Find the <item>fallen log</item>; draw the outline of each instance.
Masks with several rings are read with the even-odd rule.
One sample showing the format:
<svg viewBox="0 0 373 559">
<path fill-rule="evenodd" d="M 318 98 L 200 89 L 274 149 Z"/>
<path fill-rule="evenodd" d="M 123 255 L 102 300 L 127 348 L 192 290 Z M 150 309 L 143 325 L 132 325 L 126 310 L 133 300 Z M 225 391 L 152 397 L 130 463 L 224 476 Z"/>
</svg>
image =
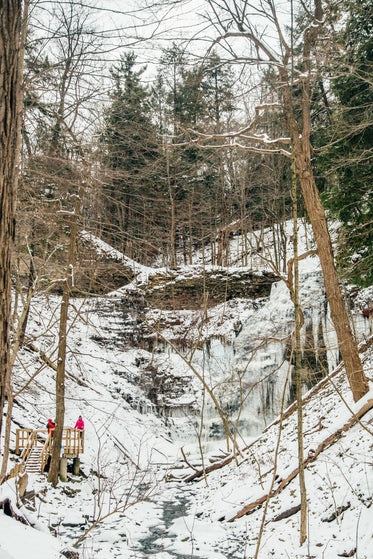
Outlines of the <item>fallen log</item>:
<svg viewBox="0 0 373 559">
<path fill-rule="evenodd" d="M 304 461 L 304 465 L 305 467 L 312 462 L 327 448 L 337 441 L 343 433 L 347 431 L 369 411 L 373 408 L 373 399 L 371 399 L 355 414 L 353 415 L 345 425 L 329 436 L 319 444 L 316 450 L 310 449 L 307 457 Z M 282 491 L 282 489 L 288 485 L 299 473 L 299 466 L 285 478 L 281 482 L 278 487 L 269 494 L 265 494 L 253 502 L 244 507 L 228 520 L 228 522 L 232 522 L 237 519 L 252 512 L 269 498 L 273 497 Z"/>
<path fill-rule="evenodd" d="M 227 465 L 233 460 L 234 460 L 234 455 L 230 455 L 230 456 L 221 462 L 218 462 L 213 464 L 209 466 L 204 469 L 197 470 L 196 472 L 187 477 L 182 479 L 182 481 L 187 482 L 189 482 L 199 478 L 200 477 L 213 471 L 221 468 Z"/>
<path fill-rule="evenodd" d="M 297 505 L 293 507 L 292 507 L 281 513 L 275 517 L 274 517 L 272 521 L 275 522 L 288 518 L 300 511 L 301 507 L 301 505 Z"/>
</svg>

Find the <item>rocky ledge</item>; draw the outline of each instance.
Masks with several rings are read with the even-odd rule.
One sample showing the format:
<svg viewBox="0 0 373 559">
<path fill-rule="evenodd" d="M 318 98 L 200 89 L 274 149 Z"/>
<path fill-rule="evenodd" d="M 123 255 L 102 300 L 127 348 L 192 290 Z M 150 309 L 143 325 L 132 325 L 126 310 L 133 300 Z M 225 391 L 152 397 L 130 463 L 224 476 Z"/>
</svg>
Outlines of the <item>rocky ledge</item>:
<svg viewBox="0 0 373 559">
<path fill-rule="evenodd" d="M 257 273 L 251 270 L 236 270 L 230 271 L 218 268 L 203 271 L 195 270 L 177 270 L 159 273 L 150 276 L 144 290 L 147 303 L 151 306 L 164 310 L 185 309 L 199 309 L 205 305 L 210 307 L 235 298 L 248 298 L 255 299 L 269 296 L 272 283 L 278 281 L 278 277 L 272 272 Z"/>
</svg>

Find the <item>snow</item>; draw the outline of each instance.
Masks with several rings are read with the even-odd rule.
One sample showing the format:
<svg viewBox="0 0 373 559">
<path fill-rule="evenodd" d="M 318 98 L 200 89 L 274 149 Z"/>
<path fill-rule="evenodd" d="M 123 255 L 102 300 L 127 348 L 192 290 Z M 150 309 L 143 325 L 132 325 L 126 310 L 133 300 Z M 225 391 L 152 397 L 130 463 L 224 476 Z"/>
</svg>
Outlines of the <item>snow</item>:
<svg viewBox="0 0 373 559">
<path fill-rule="evenodd" d="M 114 248 L 104 241 L 91 233 L 83 230 L 80 234 L 81 239 L 85 241 L 91 245 L 96 250 L 97 254 L 105 255 L 115 260 L 121 261 L 124 264 L 132 269 L 136 274 L 142 272 L 150 271 L 151 269 L 144 266 L 126 256 L 122 253 Z"/>
<path fill-rule="evenodd" d="M 60 556 L 61 542 L 49 534 L 42 531 L 36 530 L 32 527 L 22 523 L 4 514 L 0 513 L 0 559 L 17 559 L 20 557 L 27 557 L 30 559 L 58 559 Z M 0 502 L 8 499 L 11 501 L 14 512 L 23 516 L 27 519 L 27 515 L 15 505 L 16 495 L 15 483 L 9 482 L 0 486 Z"/>
<path fill-rule="evenodd" d="M 16 559 L 20 557 L 26 557 L 29 559 L 56 559 L 60 558 L 60 550 L 61 546 L 60 542 L 50 535 L 38 531 L 31 527 L 22 524 L 4 515 L 0 515 L 0 535 L 2 533 L 0 545 L 0 559 Z M 3 537 L 6 533 L 6 538 Z"/>
<path fill-rule="evenodd" d="M 245 506 L 266 494 L 273 482 L 275 489 L 297 466 L 296 413 L 279 422 L 270 414 L 266 419 L 268 427 L 256 437 L 247 435 L 236 460 L 188 484 L 183 477 L 193 473 L 182 458 L 181 447 L 189 463 L 198 469 L 202 463 L 198 441 L 199 424 L 193 412 L 170 418 L 157 413 L 144 388 L 145 376 L 153 371 L 169 374 L 175 384 L 164 397 L 169 406 L 194 406 L 201 400 L 201 386 L 183 359 L 164 342 L 151 350 L 144 344 L 133 348 L 122 334 L 126 324 L 121 307 L 121 297 L 161 269 L 141 267 L 95 238 L 95 247 L 131 266 L 137 275 L 133 283 L 102 299 L 72 300 L 66 386 L 66 425 L 73 426 L 80 413 L 85 421 L 85 452 L 81 457 L 81 468 L 87 477 L 68 475 L 68 481 L 52 489 L 44 475 L 30 474 L 27 490 L 36 492 L 25 504 L 18 498 L 14 478 L 0 486 L 0 502 L 9 497 L 16 513 L 28 519 L 31 528 L 0 512 L 0 559 L 62 558 L 61 551 L 71 547 L 86 530 L 95 525 L 76 549 L 81 559 L 185 558 L 217 559 L 254 557 L 264 508 L 260 507 L 234 521 L 228 522 Z M 259 557 L 279 559 L 309 557 L 332 559 L 357 547 L 355 557 L 372 559 L 373 415 L 372 410 L 306 467 L 309 536 L 305 545 L 299 546 L 299 513 L 277 522 L 274 517 L 300 503 L 297 477 L 269 501 Z M 286 337 L 292 324 L 292 307 L 285 283 L 274 283 L 270 298 L 254 302 L 240 298 L 207 310 L 208 320 L 202 324 L 200 311 L 149 311 L 145 317 L 149 328 L 162 318 L 162 336 L 173 343 L 182 338 L 186 340 L 185 357 L 194 349 L 194 365 L 215 383 L 223 382 L 224 374 L 236 375 L 247 354 L 268 336 Z M 305 457 L 311 456 L 322 442 L 346 424 L 354 413 L 373 397 L 373 390 L 357 403 L 353 402 L 343 369 L 329 383 L 304 395 L 304 437 Z M 15 430 L 18 426 L 44 428 L 47 419 L 54 414 L 54 371 L 47 367 L 39 354 L 26 347 L 20 351 L 13 380 L 17 394 L 13 412 L 11 448 L 15 446 Z M 35 297 L 27 330 L 35 346 L 56 360 L 59 297 Z M 305 315 L 317 325 L 324 299 L 318 259 L 313 256 L 301 261 L 301 299 Z M 281 343 L 277 341 L 252 357 L 252 371 L 276 363 L 283 353 Z M 230 455 L 223 440 L 203 439 L 205 466 Z M 329 354 L 330 372 L 336 364 L 335 338 L 328 313 L 323 319 Z M 275 404 L 279 408 L 289 367 L 285 362 L 279 373 Z M 232 242 L 232 269 L 239 269 L 242 239 L 234 238 Z M 361 340 L 369 335 L 369 320 L 354 313 Z M 367 377 L 372 377 L 373 356 L 371 347 L 363 357 Z M 253 250 L 250 263 L 258 271 L 269 268 Z M 203 256 L 195 254 L 197 265 L 179 270 L 185 275 L 197 273 Z M 245 409 L 244 421 L 262 421 L 256 409 Z M 196 340 L 210 344 L 210 355 L 204 359 L 200 348 L 193 348 Z M 262 237 L 263 252 L 270 254 L 271 233 L 267 230 Z M 213 408 L 204 408 L 206 425 L 216 420 Z M 362 309 L 372 297 L 368 289 L 358 296 Z M 301 250 L 307 250 L 313 239 L 303 238 Z M 183 384 L 185 392 L 177 392 L 177 381 Z M 228 385 L 223 383 L 222 393 L 228 395 Z M 278 445 L 278 464 L 273 453 Z M 16 461 L 12 453 L 10 467 Z M 33 374 L 34 380 L 24 389 Z"/>
</svg>

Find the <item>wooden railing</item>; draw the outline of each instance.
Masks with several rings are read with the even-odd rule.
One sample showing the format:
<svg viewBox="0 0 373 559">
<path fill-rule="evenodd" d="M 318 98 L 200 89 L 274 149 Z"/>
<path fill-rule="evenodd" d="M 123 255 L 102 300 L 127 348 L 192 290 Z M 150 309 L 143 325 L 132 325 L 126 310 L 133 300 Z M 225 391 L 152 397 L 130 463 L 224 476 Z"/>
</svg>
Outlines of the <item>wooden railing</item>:
<svg viewBox="0 0 373 559">
<path fill-rule="evenodd" d="M 84 452 L 84 431 L 79 430 L 71 428 L 64 428 L 63 431 L 62 439 L 63 455 L 67 456 L 80 454 Z"/>
<path fill-rule="evenodd" d="M 53 434 L 49 433 L 41 451 L 40 460 L 41 458 L 41 472 L 43 472 L 46 465 L 48 461 L 49 455 L 51 454 L 52 446 L 52 435 Z"/>
<path fill-rule="evenodd" d="M 16 436 L 16 454 L 21 454 L 21 457 L 24 463 L 33 448 L 40 445 L 42 447 L 41 452 L 42 460 L 46 462 L 52 451 L 53 445 L 53 436 L 46 430 L 17 429 Z M 62 435 L 62 455 L 68 457 L 73 457 L 84 452 L 84 431 L 82 431 L 68 427 L 64 427 Z"/>
<path fill-rule="evenodd" d="M 31 449 L 34 436 L 33 433 L 35 432 L 31 429 L 17 429 L 16 436 L 16 447 L 15 452 L 19 455 L 22 450 L 22 455 Z"/>
<path fill-rule="evenodd" d="M 26 463 L 29 456 L 32 450 L 37 443 L 37 441 L 36 432 L 28 430 L 27 437 L 25 440 L 25 448 L 24 446 L 21 456 L 23 466 Z"/>
</svg>

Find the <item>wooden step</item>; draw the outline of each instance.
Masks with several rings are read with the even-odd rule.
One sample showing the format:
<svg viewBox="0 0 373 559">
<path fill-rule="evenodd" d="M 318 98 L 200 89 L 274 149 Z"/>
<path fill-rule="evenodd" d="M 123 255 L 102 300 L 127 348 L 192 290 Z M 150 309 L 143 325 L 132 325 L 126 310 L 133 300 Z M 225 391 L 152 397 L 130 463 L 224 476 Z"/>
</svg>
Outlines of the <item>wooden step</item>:
<svg viewBox="0 0 373 559">
<path fill-rule="evenodd" d="M 31 473 L 40 473 L 41 471 L 41 452 L 40 448 L 33 448 L 25 464 L 25 471 Z"/>
</svg>

